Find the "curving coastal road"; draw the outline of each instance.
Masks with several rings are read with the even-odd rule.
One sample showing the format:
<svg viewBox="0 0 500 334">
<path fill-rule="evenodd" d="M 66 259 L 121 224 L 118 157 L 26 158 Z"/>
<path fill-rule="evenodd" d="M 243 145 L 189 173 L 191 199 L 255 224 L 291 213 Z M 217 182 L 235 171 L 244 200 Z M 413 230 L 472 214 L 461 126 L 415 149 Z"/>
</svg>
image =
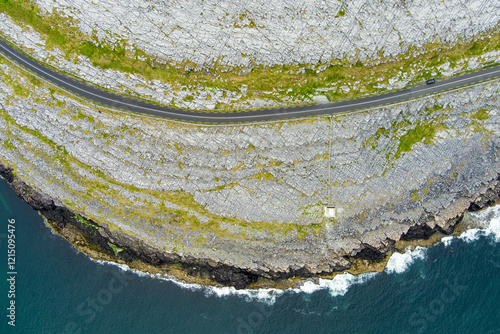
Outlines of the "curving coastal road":
<svg viewBox="0 0 500 334">
<path fill-rule="evenodd" d="M 53 70 L 35 61 L 13 47 L 0 38 L 0 53 L 41 77 L 75 94 L 102 105 L 148 115 L 157 116 L 182 121 L 205 123 L 227 123 L 263 121 L 332 114 L 379 106 L 439 92 L 495 78 L 500 76 L 500 68 L 496 66 L 459 76 L 437 81 L 435 84 L 429 85 L 422 84 L 401 90 L 373 96 L 324 104 L 268 109 L 264 109 L 236 112 L 200 112 L 166 107 L 153 104 L 140 100 L 109 92 L 75 79 L 69 76 Z"/>
</svg>

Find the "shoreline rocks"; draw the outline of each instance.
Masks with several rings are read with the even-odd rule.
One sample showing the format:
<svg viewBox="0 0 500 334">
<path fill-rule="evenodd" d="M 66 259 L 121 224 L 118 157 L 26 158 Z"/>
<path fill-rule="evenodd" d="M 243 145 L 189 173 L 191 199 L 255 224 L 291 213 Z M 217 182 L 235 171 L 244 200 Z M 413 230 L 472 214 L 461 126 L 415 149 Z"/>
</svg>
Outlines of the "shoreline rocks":
<svg viewBox="0 0 500 334">
<path fill-rule="evenodd" d="M 392 251 L 394 240 L 428 237 L 433 232 L 447 231 L 474 201 L 479 206 L 492 202 L 500 172 L 500 102 L 498 98 L 499 81 L 495 80 L 436 95 L 349 114 L 265 123 L 213 126 L 177 123 L 105 109 L 76 99 L 29 77 L 26 73 L 0 60 L 0 74 L 9 79 L 0 82 L 0 156 L 7 178 L 6 165 L 15 170 L 14 188 L 37 208 L 48 208 L 47 216 L 70 242 L 94 255 L 129 260 L 137 257 L 161 267 L 189 280 L 189 273 L 210 285 L 214 279 L 239 286 L 266 284 L 266 279 L 293 280 L 294 275 L 311 276 L 343 271 L 354 263 L 381 259 Z M 333 205 L 343 212 L 334 218 L 324 217 L 324 205 Z M 85 240 L 99 238 L 93 245 Z M 426 224 L 411 230 L 417 223 Z"/>
<path fill-rule="evenodd" d="M 243 269 L 222 264 L 209 260 L 204 260 L 189 258 L 183 258 L 175 254 L 166 254 L 140 243 L 134 247 L 135 240 L 117 240 L 121 237 L 115 234 L 111 237 L 109 232 L 94 222 L 78 215 L 63 207 L 57 206 L 51 198 L 35 190 L 13 175 L 12 169 L 0 163 L 0 175 L 8 182 L 15 193 L 35 210 L 48 220 L 54 231 L 67 238 L 63 230 L 71 225 L 77 229 L 85 239 L 85 243 L 76 246 L 80 246 L 79 250 L 90 248 L 97 245 L 98 251 L 114 257 L 113 261 L 119 261 L 133 267 L 133 262 L 138 260 L 152 266 L 160 268 L 164 271 L 169 272 L 164 266 L 180 266 L 188 275 L 210 280 L 214 285 L 232 286 L 238 289 L 245 289 L 258 282 L 259 278 L 264 278 L 271 281 L 267 287 L 275 287 L 271 282 L 284 284 L 280 281 L 293 277 L 301 281 L 305 279 L 319 277 L 337 272 L 343 272 L 352 268 L 357 259 L 367 260 L 371 263 L 376 263 L 381 261 L 393 252 L 398 241 L 404 241 L 427 240 L 436 233 L 440 233 L 444 236 L 452 234 L 456 224 L 460 223 L 463 214 L 447 222 L 446 231 L 437 225 L 432 228 L 424 222 L 419 222 L 409 228 L 408 232 L 402 235 L 400 240 L 386 239 L 383 246 L 378 248 L 365 244 L 351 256 L 344 256 L 350 263 L 346 266 L 334 267 L 333 271 L 316 274 L 309 272 L 307 266 L 299 269 L 281 273 L 255 273 Z M 470 204 L 468 211 L 477 211 L 496 203 L 500 197 L 500 176 L 496 183 L 482 196 Z M 116 248 L 120 248 L 120 252 L 116 254 Z M 91 257 L 96 254 L 87 252 Z M 109 246 L 112 242 L 114 247 Z M 182 276 L 177 278 L 183 280 Z"/>
</svg>

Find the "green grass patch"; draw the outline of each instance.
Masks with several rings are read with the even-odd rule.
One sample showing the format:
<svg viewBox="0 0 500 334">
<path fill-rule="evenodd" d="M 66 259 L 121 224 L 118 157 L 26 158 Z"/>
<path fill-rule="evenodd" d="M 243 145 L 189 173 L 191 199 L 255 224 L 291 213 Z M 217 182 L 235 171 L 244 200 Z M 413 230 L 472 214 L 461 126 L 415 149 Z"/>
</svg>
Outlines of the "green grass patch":
<svg viewBox="0 0 500 334">
<path fill-rule="evenodd" d="M 109 246 L 113 251 L 115 256 L 116 256 L 121 252 L 124 250 L 125 250 L 125 248 L 121 248 L 109 242 L 107 243 Z"/>
<path fill-rule="evenodd" d="M 431 108 L 425 107 L 425 110 L 429 113 L 427 114 L 432 114 L 432 113 L 443 109 L 443 106 L 436 104 Z"/>
<path fill-rule="evenodd" d="M 224 189 L 228 187 L 233 187 L 238 184 L 236 183 L 228 183 L 221 185 L 211 189 L 207 190 L 208 191 L 219 191 Z"/>
<path fill-rule="evenodd" d="M 9 139 L 5 140 L 4 140 L 2 144 L 3 147 L 8 150 L 15 150 L 16 148 Z"/>
<path fill-rule="evenodd" d="M 443 124 L 421 124 L 419 120 L 414 129 L 407 130 L 407 133 L 400 137 L 399 145 L 396 153 L 394 158 L 399 158 L 402 153 L 411 151 L 413 145 L 417 143 L 422 142 L 427 145 L 433 143 L 433 139 L 436 133 L 440 130 L 447 129 Z"/>
<path fill-rule="evenodd" d="M 413 191 L 411 197 L 411 198 L 414 202 L 418 201 L 421 197 L 422 196 L 417 196 L 417 191 Z"/>
<path fill-rule="evenodd" d="M 471 118 L 478 120 L 484 121 L 485 120 L 489 119 L 489 115 L 487 109 L 483 108 L 481 109 L 471 116 Z"/>
<path fill-rule="evenodd" d="M 251 179 L 264 180 L 275 180 L 276 178 L 274 175 L 268 172 L 260 172 L 256 174 L 255 174 L 249 178 Z"/>
<path fill-rule="evenodd" d="M 19 84 L 14 84 L 13 87 L 14 94 L 22 98 L 25 98 L 29 96 L 30 92 L 30 90 L 26 89 L 26 88 Z"/>
<path fill-rule="evenodd" d="M 94 225 L 82 217 L 78 214 L 76 214 L 71 218 L 73 218 L 79 222 L 82 225 L 89 229 L 90 228 L 96 229 L 93 232 L 94 235 L 98 229 L 98 227 Z"/>
<path fill-rule="evenodd" d="M 243 68 L 235 68 L 229 72 L 227 67 L 216 62 L 208 75 L 203 71 L 196 71 L 201 67 L 188 61 L 169 66 L 168 59 L 156 59 L 147 55 L 144 51 L 138 49 L 125 40 L 120 40 L 113 44 L 108 44 L 98 41 L 95 35 L 90 36 L 83 34 L 72 20 L 55 12 L 50 14 L 45 13 L 31 0 L 0 0 L 0 10 L 13 18 L 16 22 L 30 26 L 36 31 L 46 36 L 46 43 L 49 48 L 57 47 L 61 49 L 69 60 L 80 54 L 89 58 L 95 66 L 105 69 L 115 69 L 127 73 L 140 74 L 150 80 L 159 80 L 173 85 L 178 88 L 182 86 L 193 87 L 209 87 L 233 91 L 242 85 L 248 85 L 248 93 L 246 99 L 254 97 L 253 92 L 259 93 L 261 98 L 282 102 L 287 98 L 307 100 L 318 93 L 318 89 L 324 89 L 336 84 L 337 88 L 324 93 L 331 102 L 385 91 L 374 87 L 375 83 L 386 83 L 401 72 L 411 73 L 417 52 L 425 51 L 418 55 L 418 63 L 422 65 L 421 73 L 414 78 L 410 84 L 421 82 L 428 78 L 432 72 L 438 72 L 437 67 L 448 62 L 455 64 L 461 59 L 482 54 L 490 51 L 497 50 L 500 44 L 500 33 L 496 31 L 477 36 L 475 41 L 456 44 L 439 44 L 430 42 L 418 49 L 413 47 L 405 54 L 400 55 L 396 58 L 379 58 L 375 64 L 356 62 L 355 64 L 343 59 L 332 60 L 331 64 L 258 66 L 249 73 L 241 75 Z M 359 81 L 358 88 L 344 92 L 339 86 L 353 87 Z M 245 17 L 236 19 L 249 21 L 248 26 L 252 27 L 256 23 Z M 220 105 L 221 109 L 230 110 L 230 106 Z M 318 73 L 316 69 L 321 66 L 327 68 Z M 262 95 L 263 90 L 274 93 Z M 337 15 L 345 15 L 344 8 Z"/>
</svg>

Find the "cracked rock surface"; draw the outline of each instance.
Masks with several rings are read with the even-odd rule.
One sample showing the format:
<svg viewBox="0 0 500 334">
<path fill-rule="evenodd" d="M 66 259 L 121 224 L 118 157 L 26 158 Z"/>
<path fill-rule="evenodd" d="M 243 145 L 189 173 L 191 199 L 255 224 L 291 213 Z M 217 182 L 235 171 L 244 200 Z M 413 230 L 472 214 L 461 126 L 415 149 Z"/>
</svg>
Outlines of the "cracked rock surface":
<svg viewBox="0 0 500 334">
<path fill-rule="evenodd" d="M 93 60 L 81 55 L 69 57 L 57 48 L 46 47 L 46 38 L 28 26 L 19 25 L 0 12 L 0 31 L 7 38 L 35 58 L 104 88 L 176 107 L 201 110 L 258 108 L 311 102 L 326 103 L 328 93 L 346 94 L 363 90 L 366 85 L 372 84 L 374 89 L 391 90 L 403 88 L 429 69 L 419 62 L 418 55 L 437 49 L 447 48 L 458 43 L 484 38 L 498 29 L 500 2 L 484 0 L 463 1 L 401 0 L 379 1 L 356 0 L 348 1 L 284 0 L 267 2 L 217 1 L 108 0 L 104 1 L 62 0 L 36 0 L 36 4 L 48 15 L 55 12 L 69 19 L 96 45 L 118 45 L 134 54 L 137 49 L 144 53 L 136 59 L 149 62 L 158 68 L 171 66 L 187 73 L 194 70 L 209 73 L 209 80 L 217 80 L 220 71 L 233 73 L 240 79 L 258 66 L 262 69 L 289 64 L 298 65 L 296 73 L 286 72 L 290 76 L 305 74 L 306 68 L 318 74 L 331 65 L 351 66 L 359 61 L 368 66 L 398 59 L 403 62 L 410 58 L 415 60 L 409 69 L 394 74 L 379 83 L 379 78 L 372 78 L 365 82 L 331 82 L 309 94 L 297 96 L 278 87 L 267 88 L 263 91 L 247 90 L 248 86 L 235 79 L 230 88 L 212 87 L 194 82 L 183 84 L 146 78 L 140 72 L 128 73 L 112 68 L 101 68 L 94 65 Z M 472 70 L 500 60 L 500 51 L 494 50 L 477 56 L 470 55 L 452 63 L 448 62 L 430 70 L 429 76 L 451 76 L 463 71 Z"/>
<path fill-rule="evenodd" d="M 500 2 L 485 0 L 464 1 L 400 0 L 369 1 L 365 0 L 331 1 L 304 0 L 242 1 L 224 0 L 214 1 L 112 0 L 98 1 L 76 0 L 36 0 L 37 4 L 48 12 L 56 11 L 74 19 L 80 29 L 89 35 L 95 34 L 99 40 L 115 42 L 123 39 L 152 55 L 178 62 L 188 60 L 199 65 L 210 65 L 216 62 L 225 65 L 252 67 L 256 64 L 269 65 L 299 63 L 307 64 L 328 63 L 333 59 L 342 58 L 374 61 L 380 52 L 387 57 L 405 53 L 411 46 L 417 48 L 432 40 L 450 42 L 459 37 L 468 38 L 498 26 Z"/>
<path fill-rule="evenodd" d="M 216 126 L 184 124 L 102 109 L 78 100 L 27 76 L 0 59 L 0 160 L 12 167 L 18 178 L 50 197 L 55 205 L 63 206 L 96 222 L 105 229 L 111 238 L 139 240 L 165 254 L 214 261 L 261 274 L 305 269 L 312 274 L 348 267 L 347 256 L 355 256 L 364 247 L 371 257 L 420 222 L 443 230 L 466 209 L 498 183 L 500 169 L 499 150 L 500 109 L 498 80 L 415 100 L 344 115 L 268 123 Z M 323 217 L 323 207 L 328 204 L 334 205 L 342 211 L 333 219 Z"/>
</svg>

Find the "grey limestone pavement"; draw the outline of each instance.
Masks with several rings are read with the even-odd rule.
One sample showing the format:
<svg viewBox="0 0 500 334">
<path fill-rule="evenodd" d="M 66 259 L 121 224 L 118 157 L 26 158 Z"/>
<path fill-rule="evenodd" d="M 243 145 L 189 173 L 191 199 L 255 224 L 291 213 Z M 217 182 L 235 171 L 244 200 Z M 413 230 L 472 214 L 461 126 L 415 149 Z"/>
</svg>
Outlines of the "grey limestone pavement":
<svg viewBox="0 0 500 334">
<path fill-rule="evenodd" d="M 58 204 L 97 222 L 101 231 L 122 247 L 127 238 L 135 238 L 161 251 L 199 259 L 207 259 L 260 273 L 283 272 L 305 268 L 313 274 L 344 267 L 348 264 L 344 256 L 353 255 L 365 246 L 381 249 L 391 240 L 396 240 L 412 226 L 420 222 L 444 228 L 497 183 L 500 170 L 499 150 L 500 106 L 498 99 L 499 81 L 495 80 L 448 92 L 344 115 L 322 116 L 253 124 L 207 125 L 186 124 L 104 109 L 71 97 L 57 90 L 52 92 L 43 84 L 32 84 L 21 72 L 4 60 L 0 65 L 0 76 L 11 78 L 0 83 L 0 121 L 0 161 L 14 168 L 18 177 L 49 196 Z M 323 217 L 323 207 L 329 203 L 343 210 L 335 219 Z M 16 90 L 16 81 L 28 87 L 25 93 Z"/>
<path fill-rule="evenodd" d="M 93 35 L 98 43 L 116 43 L 130 49 L 137 48 L 161 62 L 167 63 L 189 61 L 202 68 L 208 68 L 216 62 L 222 65 L 249 68 L 262 64 L 268 66 L 287 64 L 327 64 L 334 59 L 364 60 L 375 61 L 380 58 L 403 54 L 412 47 L 418 50 L 427 43 L 438 41 L 449 43 L 458 39 L 466 39 L 496 27 L 499 19 L 499 2 L 490 0 L 450 1 L 415 0 L 409 1 L 390 0 L 380 1 L 359 0 L 339 1 L 297 0 L 246 1 L 238 0 L 198 1 L 126 0 L 107 0 L 92 2 L 84 0 L 35 0 L 36 4 L 47 13 L 56 12 L 65 17 L 71 18 L 74 25 L 89 36 Z"/>
<path fill-rule="evenodd" d="M 226 0 L 210 1 L 186 1 L 140 0 L 106 0 L 90 2 L 86 0 L 32 0 L 40 9 L 40 15 L 46 16 L 57 15 L 56 22 L 65 22 L 62 27 L 65 32 L 69 25 L 83 33 L 82 39 L 107 48 L 129 51 L 137 60 L 150 64 L 155 68 L 171 68 L 182 75 L 194 71 L 208 75 L 208 80 L 221 79 L 220 75 L 229 71 L 241 78 L 228 85 L 200 85 L 191 80 L 158 80 L 141 74 L 138 69 L 132 73 L 123 72 L 116 68 L 102 68 L 95 65 L 93 57 L 80 54 L 68 54 L 53 45 L 46 35 L 13 20 L 4 13 L 0 13 L 0 34 L 36 59 L 93 84 L 116 92 L 125 93 L 162 104 L 191 110 L 242 109 L 289 106 L 316 101 L 326 101 L 328 96 L 363 95 L 369 82 L 378 93 L 400 89 L 416 81 L 423 72 L 431 76 L 450 77 L 500 60 L 500 50 L 490 49 L 481 51 L 477 48 L 455 60 L 434 58 L 430 61 L 409 61 L 429 53 L 436 53 L 459 43 L 468 48 L 477 41 L 494 38 L 500 17 L 500 2 L 490 0 L 448 1 L 419 0 L 405 1 L 397 0 L 371 1 L 365 0 L 333 1 L 303 0 L 276 0 L 263 2 Z M 400 65 L 399 70 L 377 73 L 375 77 L 357 78 L 349 74 L 345 80 L 327 80 L 311 92 L 296 94 L 295 89 L 283 82 L 264 88 L 246 81 L 247 74 L 257 67 L 261 69 L 276 66 L 273 71 L 300 78 L 304 73 L 320 73 L 331 70 L 330 66 L 352 66 L 359 61 L 368 67 L 389 62 Z"/>
<path fill-rule="evenodd" d="M 241 112 L 222 112 L 216 113 L 185 110 L 156 105 L 140 100 L 109 92 L 82 81 L 77 80 L 47 67 L 20 52 L 6 42 L 0 39 L 0 50 L 4 55 L 46 80 L 52 82 L 77 95 L 102 105 L 148 115 L 168 118 L 177 120 L 201 123 L 224 123 L 251 122 L 333 114 L 368 108 L 401 101 L 459 87 L 477 82 L 494 78 L 500 74 L 500 69 L 494 66 L 477 71 L 439 81 L 431 86 L 423 84 L 388 93 L 356 99 L 332 103 L 270 109 L 260 109 Z"/>
</svg>

